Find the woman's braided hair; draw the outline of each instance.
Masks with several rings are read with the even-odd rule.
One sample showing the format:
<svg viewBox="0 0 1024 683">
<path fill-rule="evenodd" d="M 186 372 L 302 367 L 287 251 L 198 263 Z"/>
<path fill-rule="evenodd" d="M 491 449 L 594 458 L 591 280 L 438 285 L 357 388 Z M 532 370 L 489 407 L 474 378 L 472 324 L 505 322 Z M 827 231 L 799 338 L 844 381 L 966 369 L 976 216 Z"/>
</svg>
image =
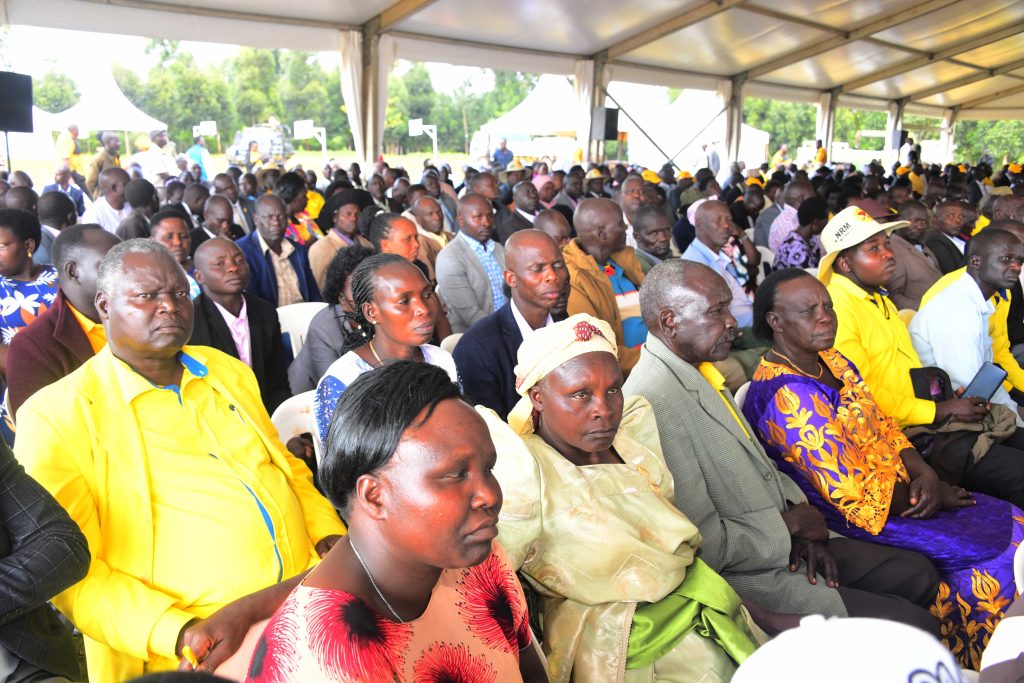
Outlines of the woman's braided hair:
<svg viewBox="0 0 1024 683">
<path fill-rule="evenodd" d="M 381 268 L 398 263 L 410 265 L 408 261 L 402 257 L 394 254 L 375 254 L 368 257 L 358 265 L 352 275 L 352 294 L 354 306 L 354 312 L 344 314 L 350 323 L 349 327 L 358 331 L 346 336 L 345 343 L 349 348 L 356 348 L 372 340 L 375 331 L 374 327 L 366 318 L 363 312 L 363 304 L 372 303 L 375 292 L 374 277 Z"/>
</svg>

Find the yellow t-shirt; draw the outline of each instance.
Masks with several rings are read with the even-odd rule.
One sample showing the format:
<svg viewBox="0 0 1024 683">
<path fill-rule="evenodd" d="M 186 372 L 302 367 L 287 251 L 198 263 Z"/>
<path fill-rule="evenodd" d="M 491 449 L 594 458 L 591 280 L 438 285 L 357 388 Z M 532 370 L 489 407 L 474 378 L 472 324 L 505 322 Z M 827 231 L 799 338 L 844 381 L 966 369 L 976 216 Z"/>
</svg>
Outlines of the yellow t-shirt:
<svg viewBox="0 0 1024 683">
<path fill-rule="evenodd" d="M 750 439 L 750 434 L 743 422 L 737 414 L 731 402 L 727 400 L 723 393 L 725 386 L 725 377 L 715 368 L 713 364 L 705 362 L 697 366 L 697 369 L 707 382 L 714 388 L 745 435 Z"/>
</svg>

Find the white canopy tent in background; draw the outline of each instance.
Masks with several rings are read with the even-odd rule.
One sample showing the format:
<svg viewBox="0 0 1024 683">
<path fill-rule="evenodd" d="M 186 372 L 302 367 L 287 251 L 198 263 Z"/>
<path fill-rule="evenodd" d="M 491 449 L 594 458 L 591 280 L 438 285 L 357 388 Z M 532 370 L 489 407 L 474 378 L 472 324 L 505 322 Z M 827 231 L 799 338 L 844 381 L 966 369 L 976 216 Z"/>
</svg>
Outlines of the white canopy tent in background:
<svg viewBox="0 0 1024 683">
<path fill-rule="evenodd" d="M 52 115 L 57 125 L 50 130 L 60 130 L 73 123 L 77 125 L 83 137 L 91 132 L 104 130 L 134 132 L 166 129 L 166 124 L 146 114 L 133 105 L 122 92 L 109 71 L 94 84 L 82 92 L 79 102 L 67 110 Z"/>
<path fill-rule="evenodd" d="M 381 149 L 386 80 L 396 58 L 576 76 L 578 139 L 589 143 L 590 113 L 612 80 L 717 91 L 726 105 L 723 163 L 740 155 L 744 98 L 761 97 L 812 103 L 818 107 L 816 136 L 831 145 L 838 106 L 888 112 L 886 147 L 895 149 L 907 113 L 940 118 L 943 146 L 949 156 L 957 119 L 1000 119 L 1024 117 L 1024 3 L 1019 0 L 609 0 L 482 0 L 472 3 L 461 0 L 311 0 L 296 4 L 273 0 L 45 0 L 4 0 L 3 22 L 8 23 L 311 51 L 340 51 L 343 56 L 341 83 L 360 157 L 374 160 Z"/>
</svg>

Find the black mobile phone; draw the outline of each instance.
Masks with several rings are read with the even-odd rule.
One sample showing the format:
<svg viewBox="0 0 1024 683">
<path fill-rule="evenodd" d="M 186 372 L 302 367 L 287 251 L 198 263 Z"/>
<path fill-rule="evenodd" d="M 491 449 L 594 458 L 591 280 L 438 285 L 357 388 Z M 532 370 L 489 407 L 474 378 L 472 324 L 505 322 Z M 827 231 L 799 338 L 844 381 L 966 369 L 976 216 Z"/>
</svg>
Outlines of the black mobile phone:
<svg viewBox="0 0 1024 683">
<path fill-rule="evenodd" d="M 962 396 L 964 398 L 979 398 L 989 401 L 1007 376 L 1007 372 L 991 362 L 985 362 L 965 390 Z"/>
</svg>

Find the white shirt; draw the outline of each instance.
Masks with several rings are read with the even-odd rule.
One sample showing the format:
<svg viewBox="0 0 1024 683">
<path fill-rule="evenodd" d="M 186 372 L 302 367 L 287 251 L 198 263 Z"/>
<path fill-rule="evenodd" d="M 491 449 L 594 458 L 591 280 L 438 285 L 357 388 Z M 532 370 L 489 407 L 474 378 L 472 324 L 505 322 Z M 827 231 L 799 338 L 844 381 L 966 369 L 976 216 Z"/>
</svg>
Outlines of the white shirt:
<svg viewBox="0 0 1024 683">
<path fill-rule="evenodd" d="M 120 212 L 113 208 L 109 203 L 106 198 L 101 196 L 85 211 L 80 222 L 83 223 L 93 223 L 101 225 L 104 229 L 112 233 L 116 233 L 117 228 L 122 221 L 127 218 L 131 212 L 131 208 L 126 201 Z"/>
<path fill-rule="evenodd" d="M 54 228 L 44 224 L 41 225 L 42 230 L 49 234 L 55 238 L 60 235 L 60 231 Z M 1024 274 L 1021 275 L 1024 277 Z"/>
<path fill-rule="evenodd" d="M 236 201 L 232 206 L 234 222 L 248 235 L 250 232 L 249 225 L 241 208 L 240 203 Z"/>
<path fill-rule="evenodd" d="M 532 224 L 535 222 L 536 215 L 528 213 L 517 208 L 516 210 L 519 214 L 525 218 Z"/>
<path fill-rule="evenodd" d="M 525 319 L 518 309 L 514 300 L 510 300 L 511 310 L 514 318 L 524 341 L 536 331 L 530 325 Z M 542 327 L 547 327 L 553 324 L 553 320 L 549 312 Z"/>
<path fill-rule="evenodd" d="M 941 368 L 948 374 L 953 384 L 952 388 L 967 387 L 984 363 L 993 361 L 992 339 L 989 333 L 989 319 L 995 310 L 994 304 L 984 299 L 981 290 L 969 273 L 965 273 L 933 297 L 914 317 L 909 326 L 913 345 L 923 365 Z M 1006 405 L 1017 415 L 1017 405 L 1001 386 L 991 399 L 992 403 Z M 1018 414 L 1017 423 L 1024 426 Z"/>
<path fill-rule="evenodd" d="M 962 254 L 965 253 L 966 243 L 964 240 L 958 237 L 950 236 L 943 233 L 958 249 Z"/>
</svg>

